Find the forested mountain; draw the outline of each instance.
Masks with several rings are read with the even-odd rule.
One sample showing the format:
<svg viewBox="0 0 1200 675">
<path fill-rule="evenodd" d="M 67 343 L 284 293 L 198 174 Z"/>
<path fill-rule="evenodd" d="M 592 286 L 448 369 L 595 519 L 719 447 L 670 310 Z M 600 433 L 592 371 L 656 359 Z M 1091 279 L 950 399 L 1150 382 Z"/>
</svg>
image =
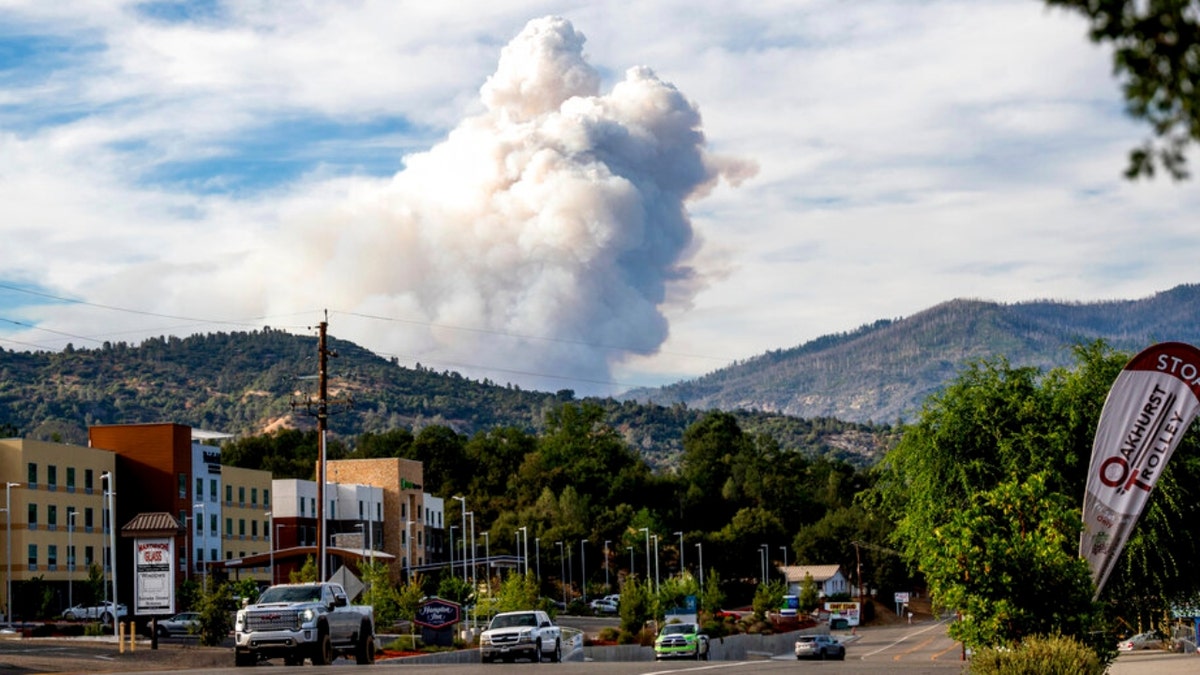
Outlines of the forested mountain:
<svg viewBox="0 0 1200 675">
<path fill-rule="evenodd" d="M 100 349 L 67 348 L 61 353 L 0 351 L 0 433 L 84 444 L 87 426 L 99 424 L 173 422 L 246 436 L 287 428 L 312 428 L 315 423 L 303 402 L 315 395 L 318 339 L 266 328 L 260 331 L 149 339 L 137 346 L 107 342 Z M 349 342 L 329 338 L 329 345 L 339 356 L 329 360 L 330 397 L 350 404 L 331 406 L 330 431 L 348 445 L 361 434 L 404 428 L 416 431 L 436 424 L 466 435 L 507 426 L 534 432 L 542 430 L 547 414 L 575 396 L 569 391 L 546 393 L 470 380 L 456 373 L 402 367 Z M 737 412 L 738 421 L 748 433 L 769 433 L 784 449 L 843 459 L 861 465 L 873 463 L 883 452 L 890 430 L 832 419 L 805 420 L 776 414 Z M 676 464 L 684 429 L 701 418 L 702 411 L 681 405 L 659 406 L 607 399 L 594 401 L 606 411 L 606 421 L 655 468 Z"/>
<path fill-rule="evenodd" d="M 683 403 L 691 408 L 740 409 L 770 411 L 806 418 L 828 417 L 863 422 L 890 422 L 913 419 L 928 396 L 941 388 L 967 361 L 1004 356 L 1012 365 L 1045 368 L 1073 365 L 1072 345 L 1102 339 L 1115 348 L 1133 353 L 1158 341 L 1180 341 L 1200 345 L 1200 285 L 1183 285 L 1145 299 L 1084 304 L 1045 301 L 1011 304 L 956 299 L 904 319 L 881 320 L 848 333 L 823 337 L 800 346 L 769 352 L 696 379 L 656 389 L 640 389 L 629 392 L 622 398 L 668 405 Z"/>
</svg>

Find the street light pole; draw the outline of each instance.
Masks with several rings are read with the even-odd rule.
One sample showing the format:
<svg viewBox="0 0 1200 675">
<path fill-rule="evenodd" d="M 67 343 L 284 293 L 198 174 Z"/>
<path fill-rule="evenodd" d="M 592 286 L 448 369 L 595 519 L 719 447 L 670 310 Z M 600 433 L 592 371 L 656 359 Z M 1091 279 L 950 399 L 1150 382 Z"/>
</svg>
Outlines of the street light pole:
<svg viewBox="0 0 1200 675">
<path fill-rule="evenodd" d="M 194 503 L 194 509 L 201 509 L 201 516 L 198 522 L 200 525 L 200 531 L 204 533 L 206 509 L 206 505 L 203 501 L 199 503 Z M 202 569 L 203 578 L 202 585 L 204 592 L 207 592 L 207 577 L 208 561 L 206 561 Z M 204 535 L 205 543 L 207 543 L 208 536 Z M 203 547 L 204 543 L 199 545 Z"/>
<path fill-rule="evenodd" d="M 540 572 L 540 537 L 535 537 L 535 551 L 536 567 L 535 567 L 539 590 L 539 596 L 540 594 L 540 585 L 541 581 Z"/>
<path fill-rule="evenodd" d="M 113 595 L 112 597 L 113 631 L 114 636 L 120 635 L 118 629 L 120 619 L 119 614 L 118 575 L 117 555 L 115 541 L 116 541 L 115 486 L 114 476 L 109 472 L 103 472 L 101 476 L 102 482 L 107 480 L 108 489 L 107 493 L 109 508 L 110 551 Z"/>
<path fill-rule="evenodd" d="M 654 540 L 654 593 L 659 592 L 659 538 L 658 534 L 653 534 Z"/>
<path fill-rule="evenodd" d="M 702 593 L 704 588 L 704 576 L 702 554 L 702 542 L 697 542 L 696 546 L 698 550 L 699 562 L 699 572 L 700 586 Z"/>
<path fill-rule="evenodd" d="M 6 485 L 6 504 L 5 511 L 6 515 L 7 543 L 6 566 L 6 617 L 9 629 L 12 625 L 12 607 L 11 598 L 12 594 L 11 563 L 12 554 L 11 519 L 11 488 L 19 485 L 19 483 L 9 482 Z"/>
<path fill-rule="evenodd" d="M 477 587 L 476 578 L 476 559 L 477 545 L 474 526 L 474 513 L 472 511 L 467 513 L 470 523 L 470 572 L 471 592 L 473 596 L 476 592 Z"/>
<path fill-rule="evenodd" d="M 781 546 L 779 547 L 783 552 L 783 567 L 786 568 L 787 566 L 787 546 Z"/>
<path fill-rule="evenodd" d="M 490 582 L 491 574 L 490 547 L 490 542 L 489 531 L 484 531 L 481 534 L 485 540 L 485 582 L 488 596 L 491 596 Z"/>
<path fill-rule="evenodd" d="M 587 602 L 586 589 L 586 575 L 585 552 L 584 544 L 586 544 L 588 540 L 586 538 L 580 540 L 581 558 L 581 586 L 582 600 L 585 604 Z"/>
<path fill-rule="evenodd" d="M 678 531 L 673 534 L 678 535 L 680 542 L 679 550 L 680 564 L 680 575 L 682 576 L 686 569 L 684 555 L 684 537 L 682 531 Z"/>
<path fill-rule="evenodd" d="M 450 530 L 450 539 L 449 543 L 450 555 L 449 568 L 450 576 L 454 577 L 454 531 L 459 527 L 456 525 L 451 525 Z"/>
<path fill-rule="evenodd" d="M 560 550 L 560 585 L 562 588 L 564 611 L 567 603 L 566 598 L 565 569 L 565 556 L 563 552 L 563 541 L 557 541 L 556 544 Z"/>
<path fill-rule="evenodd" d="M 609 572 L 610 565 L 609 560 L 609 555 L 610 551 L 609 546 L 612 540 L 604 540 L 604 558 L 605 580 L 605 588 L 607 591 L 611 591 Z"/>
<path fill-rule="evenodd" d="M 631 577 L 635 575 L 635 569 L 634 546 L 626 546 L 630 554 L 630 575 Z"/>
<path fill-rule="evenodd" d="M 467 535 L 467 513 L 465 497 L 456 495 L 452 497 L 452 499 L 460 502 L 462 509 L 462 528 L 463 538 L 465 542 Z M 464 543 L 463 570 L 463 580 L 465 584 L 467 580 L 466 548 Z"/>
<path fill-rule="evenodd" d="M 69 583 L 68 602 L 68 607 L 73 607 L 73 575 L 75 559 L 73 544 L 73 539 L 74 521 L 78 511 L 70 510 L 67 515 L 68 525 L 68 546 L 67 550 Z"/>
<path fill-rule="evenodd" d="M 650 559 L 650 540 L 649 529 L 644 527 L 639 530 L 645 534 L 645 548 L 646 562 L 647 576 L 649 576 L 651 572 Z"/>
<path fill-rule="evenodd" d="M 415 522 L 411 520 L 407 520 L 405 526 L 406 550 L 405 556 L 406 568 L 406 582 L 411 584 L 411 568 L 412 564 L 411 555 L 411 527 Z"/>
<path fill-rule="evenodd" d="M 518 538 L 518 545 L 519 553 L 521 554 L 519 560 L 524 562 L 524 575 L 528 576 L 529 570 L 528 563 L 527 530 L 527 526 L 523 526 L 517 529 L 520 534 Z"/>
</svg>

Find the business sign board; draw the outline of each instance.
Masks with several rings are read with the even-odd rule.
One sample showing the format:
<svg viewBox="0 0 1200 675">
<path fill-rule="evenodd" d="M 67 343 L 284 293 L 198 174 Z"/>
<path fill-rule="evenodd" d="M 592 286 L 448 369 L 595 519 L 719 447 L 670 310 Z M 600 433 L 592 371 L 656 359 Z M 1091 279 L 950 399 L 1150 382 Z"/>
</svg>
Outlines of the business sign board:
<svg viewBox="0 0 1200 675">
<path fill-rule="evenodd" d="M 860 625 L 861 617 L 861 607 L 859 602 L 825 602 L 824 607 L 825 611 L 828 612 L 831 624 L 834 620 L 843 619 L 846 621 L 846 626 L 851 627 Z"/>
<path fill-rule="evenodd" d="M 427 601 L 419 606 L 414 621 L 418 625 L 435 630 L 447 628 L 459 622 L 461 609 L 459 604 L 441 599 L 435 598 Z"/>
<path fill-rule="evenodd" d="M 175 557 L 174 540 L 170 538 L 139 538 L 134 540 L 135 586 L 134 611 L 135 615 L 173 615 L 175 611 L 174 581 L 175 573 Z"/>
<path fill-rule="evenodd" d="M 1169 342 L 1152 346 L 1135 356 L 1119 374 L 1108 395 L 1097 426 L 1083 506 L 1083 525 L 1079 555 L 1089 563 L 1098 597 L 1167 462 L 1200 409 L 1200 350 L 1183 343 Z"/>
</svg>

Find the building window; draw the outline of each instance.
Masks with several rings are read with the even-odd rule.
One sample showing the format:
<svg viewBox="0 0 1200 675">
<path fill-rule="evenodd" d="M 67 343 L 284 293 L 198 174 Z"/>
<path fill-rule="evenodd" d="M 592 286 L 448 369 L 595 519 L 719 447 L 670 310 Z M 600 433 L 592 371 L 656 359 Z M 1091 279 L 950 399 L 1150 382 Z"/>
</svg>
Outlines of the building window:
<svg viewBox="0 0 1200 675">
<path fill-rule="evenodd" d="M 401 504 L 401 518 L 407 518 L 407 508 L 406 510 L 407 504 L 403 502 Z"/>
<path fill-rule="evenodd" d="M 228 538 L 233 536 L 233 531 L 232 518 L 225 518 L 225 534 Z"/>
<path fill-rule="evenodd" d="M 187 492 L 188 485 L 186 473 L 178 473 L 178 496 L 182 499 L 186 499 L 188 495 Z"/>
<path fill-rule="evenodd" d="M 270 526 L 270 521 L 263 521 L 263 533 L 264 539 L 269 541 L 271 537 Z"/>
<path fill-rule="evenodd" d="M 215 547 L 210 550 L 211 557 L 210 555 L 211 560 L 215 562 L 219 560 L 218 551 Z"/>
<path fill-rule="evenodd" d="M 329 507 L 328 517 L 332 519 L 336 519 L 336 501 L 331 499 Z"/>
<path fill-rule="evenodd" d="M 86 493 L 91 494 L 94 487 L 94 471 L 91 469 L 85 469 L 84 474 L 84 486 Z"/>
<path fill-rule="evenodd" d="M 67 524 L 69 529 L 72 530 L 75 528 L 75 518 L 77 510 L 75 506 L 67 506 L 66 516 Z"/>
<path fill-rule="evenodd" d="M 57 526 L 57 505 L 52 504 L 47 506 L 47 525 L 50 530 L 56 530 Z"/>
<path fill-rule="evenodd" d="M 49 570 L 57 570 L 57 545 L 52 544 L 47 546 L 47 564 Z"/>
<path fill-rule="evenodd" d="M 306 503 L 304 499 L 300 497 L 300 514 L 301 516 L 305 516 L 306 509 L 305 508 Z"/>
<path fill-rule="evenodd" d="M 85 546 L 85 557 L 84 564 L 89 567 L 95 563 L 94 552 L 94 546 Z"/>
<path fill-rule="evenodd" d="M 382 521 L 382 504 L 376 501 L 376 516 L 375 520 Z"/>
<path fill-rule="evenodd" d="M 29 530 L 36 530 L 38 522 L 37 513 L 38 511 L 36 503 L 29 503 L 27 509 L 27 522 Z"/>
<path fill-rule="evenodd" d="M 202 536 L 203 534 L 203 516 L 197 517 L 193 514 L 193 522 L 194 520 L 196 534 Z"/>
<path fill-rule="evenodd" d="M 94 511 L 92 507 L 85 507 L 84 513 L 85 515 L 84 521 L 85 531 L 90 533 L 94 526 Z"/>
<path fill-rule="evenodd" d="M 37 464 L 31 461 L 28 465 L 28 473 L 27 477 L 28 487 L 32 489 L 36 489 L 38 481 L 38 471 Z"/>
<path fill-rule="evenodd" d="M 270 495 L 270 490 L 265 488 L 263 490 L 263 502 L 264 506 L 271 506 Z"/>
<path fill-rule="evenodd" d="M 70 545 L 67 549 L 67 564 L 69 570 L 74 570 L 76 563 L 76 545 Z"/>
<path fill-rule="evenodd" d="M 215 502 L 218 500 L 218 485 L 216 479 L 210 479 L 210 488 L 209 493 L 210 497 L 210 501 Z"/>
<path fill-rule="evenodd" d="M 232 560 L 232 550 L 228 551 L 226 551 L 226 559 L 228 560 Z"/>
<path fill-rule="evenodd" d="M 37 544 L 28 544 L 28 569 L 35 570 L 38 568 L 38 548 Z"/>
<path fill-rule="evenodd" d="M 251 521 L 251 536 L 256 539 L 258 535 L 258 521 Z"/>
<path fill-rule="evenodd" d="M 196 559 L 198 563 L 203 563 L 204 559 L 203 548 L 198 548 L 197 550 Z"/>
<path fill-rule="evenodd" d="M 232 503 L 232 485 L 225 485 L 225 501 L 228 503 Z"/>
<path fill-rule="evenodd" d="M 239 525 L 238 529 L 238 533 L 241 538 L 245 536 L 245 519 L 239 519 L 238 524 Z"/>
<path fill-rule="evenodd" d="M 213 537 L 219 536 L 219 522 L 217 514 L 210 514 L 210 531 Z"/>
<path fill-rule="evenodd" d="M 203 488 L 203 477 L 197 477 L 196 479 L 195 494 L 198 499 L 202 499 L 204 491 Z"/>
<path fill-rule="evenodd" d="M 363 521 L 364 517 L 364 504 L 362 500 L 358 500 L 358 519 Z"/>
<path fill-rule="evenodd" d="M 66 485 L 68 492 L 74 492 L 76 485 L 76 469 L 73 467 L 66 467 Z"/>
<path fill-rule="evenodd" d="M 245 486 L 238 486 L 238 503 L 244 505 L 245 503 Z"/>
<path fill-rule="evenodd" d="M 258 502 L 257 503 L 258 492 L 257 488 L 251 487 L 251 504 L 256 506 Z"/>
</svg>

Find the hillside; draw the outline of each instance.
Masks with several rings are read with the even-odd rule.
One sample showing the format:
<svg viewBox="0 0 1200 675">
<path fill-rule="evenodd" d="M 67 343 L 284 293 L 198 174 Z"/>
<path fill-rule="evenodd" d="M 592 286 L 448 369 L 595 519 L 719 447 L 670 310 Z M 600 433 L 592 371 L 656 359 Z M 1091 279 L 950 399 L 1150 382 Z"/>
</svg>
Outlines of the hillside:
<svg viewBox="0 0 1200 675">
<path fill-rule="evenodd" d="M 804 418 L 827 417 L 862 422 L 892 422 L 912 419 L 924 401 L 970 360 L 1003 356 L 1016 366 L 1050 367 L 1072 365 L 1072 345 L 1102 339 L 1115 348 L 1135 352 L 1155 342 L 1174 340 L 1200 344 L 1200 285 L 1183 285 L 1145 299 L 1084 304 L 1045 301 L 1011 304 L 955 299 L 904 319 L 878 321 L 849 333 L 823 337 L 800 346 L 770 352 L 693 380 L 655 389 L 630 390 L 623 399 L 668 404 L 683 403 L 692 408 L 747 409 L 775 412 Z"/>
<path fill-rule="evenodd" d="M 68 348 L 61 353 L 0 351 L 0 431 L 32 438 L 86 443 L 86 427 L 97 424 L 171 422 L 247 436 L 282 428 L 312 428 L 315 422 L 302 403 L 315 393 L 317 339 L 268 328 L 260 331 L 149 339 L 137 346 L 110 342 L 95 350 Z M 330 338 L 329 345 L 339 355 L 329 361 L 330 397 L 350 401 L 349 405 L 332 407 L 329 430 L 352 446 L 356 435 L 402 427 L 418 430 L 436 423 L 466 435 L 504 425 L 538 431 L 548 410 L 574 398 L 571 392 L 543 393 L 467 379 L 456 373 L 402 367 L 349 342 Z M 777 414 L 738 412 L 744 430 L 771 434 L 783 447 L 808 454 L 842 458 L 861 466 L 879 458 L 888 439 L 888 429 L 832 420 L 804 420 Z M 607 410 L 607 419 L 654 467 L 670 467 L 678 460 L 683 430 L 701 418 L 703 411 L 682 405 L 660 406 L 604 399 L 593 401 Z"/>
</svg>

